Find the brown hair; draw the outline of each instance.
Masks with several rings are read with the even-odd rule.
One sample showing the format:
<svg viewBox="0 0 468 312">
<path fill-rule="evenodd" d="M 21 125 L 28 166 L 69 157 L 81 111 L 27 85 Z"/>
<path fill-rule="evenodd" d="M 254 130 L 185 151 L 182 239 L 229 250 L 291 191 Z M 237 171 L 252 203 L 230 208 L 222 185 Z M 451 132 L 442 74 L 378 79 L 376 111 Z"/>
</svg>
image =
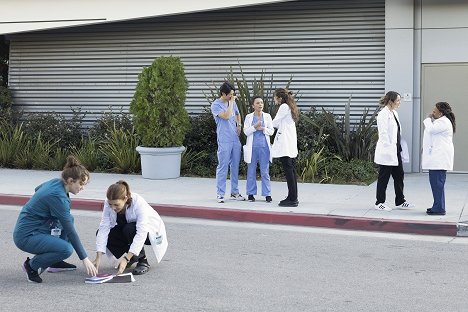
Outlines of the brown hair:
<svg viewBox="0 0 468 312">
<path fill-rule="evenodd" d="M 112 200 L 125 199 L 126 195 L 128 199 L 126 203 L 130 205 L 131 199 L 131 194 L 129 185 L 126 181 L 122 180 L 119 180 L 119 181 L 109 186 L 108 190 L 107 191 L 106 196 L 108 200 Z"/>
<path fill-rule="evenodd" d="M 379 104 L 382 106 L 386 106 L 390 101 L 394 102 L 400 95 L 398 92 L 394 91 L 388 91 L 385 96 L 381 97 L 379 101 Z"/>
<path fill-rule="evenodd" d="M 281 104 L 285 103 L 289 106 L 293 120 L 296 122 L 299 120 L 299 111 L 292 92 L 284 88 L 279 88 L 275 90 L 274 95 L 276 97 L 280 98 L 281 100 Z"/>
<path fill-rule="evenodd" d="M 76 157 L 70 155 L 70 156 L 67 157 L 66 163 L 63 169 L 61 176 L 64 181 L 67 181 L 71 177 L 74 181 L 78 180 L 82 181 L 89 180 L 89 173 L 87 169 L 82 165 Z"/>
</svg>

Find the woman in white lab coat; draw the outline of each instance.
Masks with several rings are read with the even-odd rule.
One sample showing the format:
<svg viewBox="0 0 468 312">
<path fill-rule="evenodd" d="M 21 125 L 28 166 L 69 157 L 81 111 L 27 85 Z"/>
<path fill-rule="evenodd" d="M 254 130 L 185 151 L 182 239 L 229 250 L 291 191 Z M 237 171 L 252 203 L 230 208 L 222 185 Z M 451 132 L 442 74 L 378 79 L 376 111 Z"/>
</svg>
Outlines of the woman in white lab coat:
<svg viewBox="0 0 468 312">
<path fill-rule="evenodd" d="M 107 188 L 107 192 L 100 224 L 96 239 L 96 257 L 94 263 L 98 269 L 101 260 L 101 256 L 108 251 L 119 260 L 117 275 L 121 273 L 136 262 L 137 264 L 132 274 L 140 275 L 145 273 L 149 270 L 150 266 L 145 254 L 144 245 L 151 245 L 159 264 L 167 249 L 168 244 L 164 222 L 159 215 L 140 195 L 130 192 L 130 188 L 127 182 L 121 180 Z"/>
<path fill-rule="evenodd" d="M 246 189 L 249 201 L 253 202 L 257 193 L 256 174 L 257 163 L 259 164 L 260 170 L 262 190 L 262 196 L 266 196 L 266 202 L 272 202 L 269 170 L 270 162 L 272 161 L 271 152 L 270 136 L 274 133 L 273 123 L 270 114 L 263 112 L 263 100 L 259 95 L 252 98 L 252 104 L 254 111 L 246 116 L 244 122 L 244 133 L 247 137 L 244 149 L 244 161 L 248 164 Z"/>
<path fill-rule="evenodd" d="M 427 209 L 426 213 L 429 215 L 445 215 L 445 194 L 444 189 L 446 178 L 446 174 L 447 170 L 453 170 L 454 157 L 453 134 L 456 128 L 455 116 L 450 106 L 447 102 L 438 102 L 434 107 L 432 111 L 427 118 L 423 121 L 424 125 L 422 164 L 422 169 L 429 170 L 429 179 L 433 196 L 433 204 L 431 208 Z"/>
<path fill-rule="evenodd" d="M 383 106 L 377 117 L 378 135 L 374 158 L 374 162 L 379 165 L 379 174 L 377 184 L 375 209 L 383 211 L 391 211 L 392 209 L 385 203 L 386 197 L 386 189 L 391 175 L 393 177 L 395 193 L 395 206 L 399 209 L 407 209 L 414 206 L 406 201 L 403 191 L 404 187 L 404 172 L 402 163 L 409 157 L 406 145 L 401 137 L 401 125 L 398 114 L 396 110 L 400 105 L 400 94 L 394 91 L 388 91 L 385 96 L 380 99 L 380 105 Z"/>
<path fill-rule="evenodd" d="M 273 121 L 273 127 L 278 128 L 272 147 L 272 158 L 280 158 L 287 181 L 288 191 L 288 196 L 283 200 L 279 202 L 279 206 L 290 207 L 298 207 L 297 176 L 295 169 L 295 159 L 298 155 L 297 140 L 296 123 L 299 119 L 299 111 L 293 96 L 293 93 L 283 88 L 275 89 L 274 96 L 275 103 L 280 105 L 276 115 Z"/>
</svg>

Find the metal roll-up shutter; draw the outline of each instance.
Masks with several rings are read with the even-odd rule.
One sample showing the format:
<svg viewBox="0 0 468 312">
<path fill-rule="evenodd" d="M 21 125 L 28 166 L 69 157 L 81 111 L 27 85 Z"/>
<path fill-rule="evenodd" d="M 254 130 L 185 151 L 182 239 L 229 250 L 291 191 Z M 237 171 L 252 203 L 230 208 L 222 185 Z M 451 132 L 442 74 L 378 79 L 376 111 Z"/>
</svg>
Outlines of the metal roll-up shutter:
<svg viewBox="0 0 468 312">
<path fill-rule="evenodd" d="M 155 18 L 14 35 L 10 37 L 10 65 L 9 82 L 14 94 L 15 103 L 27 112 L 55 111 L 64 114 L 71 114 L 70 106 L 88 112 L 87 121 L 93 120 L 111 107 L 117 112 L 121 107 L 127 111 L 134 92 L 139 72 L 159 55 L 178 55 L 183 60 L 189 85 L 186 107 L 190 113 L 199 113 L 208 103 L 203 93 L 209 90 L 207 86 L 221 82 L 232 65 L 234 73 L 239 72 L 238 64 L 242 65 L 243 72 L 248 79 L 259 78 L 262 70 L 269 76 L 274 74 L 274 86 L 282 87 L 293 74 L 291 89 L 300 91 L 301 96 L 298 103 L 302 109 L 308 109 L 311 105 L 332 109 L 337 113 L 342 113 L 348 98 L 352 94 L 352 114 L 357 117 L 365 107 L 374 107 L 384 91 L 385 21 L 384 0 L 330 0 L 291 1 L 273 4 Z"/>
</svg>

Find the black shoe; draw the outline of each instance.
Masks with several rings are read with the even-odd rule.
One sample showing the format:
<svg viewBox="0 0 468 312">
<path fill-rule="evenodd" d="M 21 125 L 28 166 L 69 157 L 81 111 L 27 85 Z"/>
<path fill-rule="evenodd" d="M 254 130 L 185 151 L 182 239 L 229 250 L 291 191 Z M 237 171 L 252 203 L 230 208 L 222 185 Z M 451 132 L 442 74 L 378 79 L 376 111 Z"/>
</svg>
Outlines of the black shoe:
<svg viewBox="0 0 468 312">
<path fill-rule="evenodd" d="M 150 266 L 148 262 L 146 257 L 139 259 L 137 264 L 135 268 L 132 272 L 135 275 L 142 275 L 149 271 Z"/>
<path fill-rule="evenodd" d="M 425 212 L 429 215 L 446 215 L 446 212 L 444 211 L 434 211 L 431 209 L 429 210 L 428 210 Z"/>
<path fill-rule="evenodd" d="M 430 210 L 433 208 L 430 208 L 426 209 L 426 212 L 432 211 Z"/>
<path fill-rule="evenodd" d="M 66 271 L 71 271 L 76 270 L 77 267 L 75 265 L 68 263 L 64 261 L 60 261 L 48 267 L 47 272 L 52 273 L 54 273 Z"/>
<path fill-rule="evenodd" d="M 286 200 L 280 201 L 281 202 L 277 205 L 284 207 L 297 207 L 299 202 L 296 200 L 297 201 L 292 201 L 288 199 L 284 199 Z"/>
<path fill-rule="evenodd" d="M 252 195 L 248 195 L 248 201 L 253 202 L 255 202 L 255 197 Z"/>
<path fill-rule="evenodd" d="M 30 265 L 29 262 L 30 262 L 30 258 L 28 257 L 24 263 L 23 266 L 23 271 L 25 271 L 27 275 L 28 281 L 38 283 L 42 283 L 42 280 L 39 275 L 38 271 L 33 270 Z"/>
<path fill-rule="evenodd" d="M 272 197 L 270 196 L 266 196 L 266 202 L 270 203 L 271 201 L 272 203 Z"/>
</svg>

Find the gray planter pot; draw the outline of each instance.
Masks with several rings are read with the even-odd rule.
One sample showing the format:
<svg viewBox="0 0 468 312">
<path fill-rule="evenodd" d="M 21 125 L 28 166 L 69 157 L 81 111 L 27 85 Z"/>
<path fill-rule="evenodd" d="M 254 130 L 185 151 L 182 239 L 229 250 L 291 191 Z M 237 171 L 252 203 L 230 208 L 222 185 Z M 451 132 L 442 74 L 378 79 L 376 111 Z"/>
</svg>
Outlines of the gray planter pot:
<svg viewBox="0 0 468 312">
<path fill-rule="evenodd" d="M 154 148 L 138 146 L 136 149 L 139 153 L 141 157 L 141 166 L 143 178 L 150 179 L 171 179 L 180 177 L 181 159 L 181 155 L 185 148 L 185 147 Z"/>
</svg>

